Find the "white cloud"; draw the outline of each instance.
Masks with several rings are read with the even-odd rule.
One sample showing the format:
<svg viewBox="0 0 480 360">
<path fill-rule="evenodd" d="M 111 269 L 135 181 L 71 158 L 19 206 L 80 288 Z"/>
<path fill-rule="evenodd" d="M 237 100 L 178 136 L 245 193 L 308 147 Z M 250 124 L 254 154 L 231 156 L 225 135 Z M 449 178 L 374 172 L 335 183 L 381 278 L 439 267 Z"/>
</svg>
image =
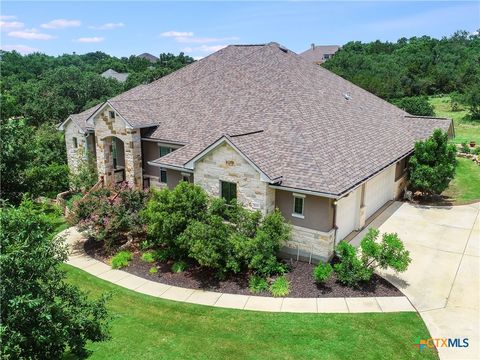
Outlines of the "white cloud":
<svg viewBox="0 0 480 360">
<path fill-rule="evenodd" d="M 86 43 L 96 43 L 103 42 L 105 39 L 102 37 L 82 37 L 74 40 L 75 42 Z"/>
<path fill-rule="evenodd" d="M 188 53 L 197 52 L 197 51 L 201 52 L 210 53 L 218 51 L 226 47 L 228 45 L 200 45 L 202 46 L 194 47 L 187 47 L 182 49 L 183 52 Z"/>
<path fill-rule="evenodd" d="M 16 19 L 17 17 L 13 15 L 0 15 L 0 20 L 9 20 Z"/>
<path fill-rule="evenodd" d="M 89 28 L 99 30 L 112 30 L 118 28 L 124 27 L 125 25 L 124 23 L 120 22 L 116 23 L 106 23 L 99 26 L 89 26 Z"/>
<path fill-rule="evenodd" d="M 55 38 L 57 37 L 47 34 L 38 32 L 38 30 L 36 29 L 23 29 L 25 30 L 15 31 L 9 32 L 8 35 L 9 37 L 25 39 L 32 40 L 50 40 Z"/>
<path fill-rule="evenodd" d="M 6 21 L 0 20 L 0 29 L 3 30 L 20 29 L 24 27 L 24 23 L 16 21 Z"/>
<path fill-rule="evenodd" d="M 189 37 L 193 36 L 193 32 L 188 32 L 172 31 L 169 31 L 159 34 L 163 37 L 175 37 L 173 38 L 180 37 Z"/>
<path fill-rule="evenodd" d="M 41 27 L 47 29 L 59 29 L 71 27 L 77 27 L 81 25 L 81 21 L 79 20 L 60 19 L 56 19 L 46 23 L 42 24 Z"/>
<path fill-rule="evenodd" d="M 27 54 L 40 51 L 38 48 L 31 47 L 24 45 L 5 45 L 1 47 L 1 49 L 7 51 L 16 51 L 22 54 Z"/>
</svg>

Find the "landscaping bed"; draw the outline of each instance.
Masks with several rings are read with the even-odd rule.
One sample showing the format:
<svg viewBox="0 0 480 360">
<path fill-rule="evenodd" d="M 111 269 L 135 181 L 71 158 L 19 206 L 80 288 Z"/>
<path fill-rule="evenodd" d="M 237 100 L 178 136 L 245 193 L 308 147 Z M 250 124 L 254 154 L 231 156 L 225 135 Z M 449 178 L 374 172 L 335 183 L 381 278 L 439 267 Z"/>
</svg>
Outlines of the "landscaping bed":
<svg viewBox="0 0 480 360">
<path fill-rule="evenodd" d="M 153 264 L 143 261 L 139 251 L 134 251 L 132 261 L 122 270 L 143 278 L 169 285 L 201 290 L 235 294 L 251 295 L 248 282 L 249 276 L 244 272 L 229 275 L 223 280 L 218 279 L 214 270 L 190 263 L 186 270 L 178 273 L 171 272 L 172 262 L 157 262 Z M 313 275 L 314 264 L 296 262 L 286 262 L 290 269 L 285 276 L 290 282 L 290 292 L 287 297 L 307 298 L 316 297 L 357 297 L 400 296 L 404 295 L 397 288 L 375 273 L 370 281 L 356 288 L 345 286 L 337 282 L 335 274 L 324 284 L 316 284 Z M 84 245 L 86 253 L 96 259 L 108 264 L 110 258 L 103 249 L 103 243 L 95 240 L 88 240 Z M 271 296 L 267 290 L 255 295 L 264 296 Z M 158 272 L 154 274 L 149 273 L 152 266 L 156 266 Z"/>
</svg>

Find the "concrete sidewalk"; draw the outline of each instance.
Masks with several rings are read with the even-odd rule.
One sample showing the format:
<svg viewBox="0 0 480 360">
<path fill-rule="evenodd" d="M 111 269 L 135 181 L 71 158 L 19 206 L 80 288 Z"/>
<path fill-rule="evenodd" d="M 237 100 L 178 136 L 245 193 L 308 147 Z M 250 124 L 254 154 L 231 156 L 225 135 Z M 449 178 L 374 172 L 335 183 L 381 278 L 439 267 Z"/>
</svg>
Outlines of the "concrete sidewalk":
<svg viewBox="0 0 480 360">
<path fill-rule="evenodd" d="M 131 290 L 148 295 L 166 299 L 195 304 L 207 305 L 217 307 L 248 310 L 274 312 L 321 313 L 353 313 L 376 312 L 412 312 L 416 310 L 405 296 L 395 297 L 368 297 L 346 298 L 279 298 L 230 294 L 190 289 L 167 285 L 142 278 L 121 270 L 115 270 L 103 263 L 88 256 L 83 249 L 84 238 L 73 226 L 58 235 L 65 237 L 72 250 L 67 263 L 102 279 Z"/>
</svg>

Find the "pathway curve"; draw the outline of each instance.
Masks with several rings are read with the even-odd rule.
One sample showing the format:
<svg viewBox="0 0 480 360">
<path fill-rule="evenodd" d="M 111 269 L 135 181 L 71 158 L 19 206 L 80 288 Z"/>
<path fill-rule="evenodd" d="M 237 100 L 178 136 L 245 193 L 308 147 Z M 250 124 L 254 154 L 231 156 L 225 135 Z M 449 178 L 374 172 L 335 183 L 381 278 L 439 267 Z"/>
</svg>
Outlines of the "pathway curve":
<svg viewBox="0 0 480 360">
<path fill-rule="evenodd" d="M 409 301 L 405 296 L 393 297 L 318 298 L 279 298 L 231 294 L 176 287 L 145 279 L 121 270 L 116 270 L 100 261 L 92 258 L 83 251 L 83 243 L 86 239 L 73 227 L 62 232 L 58 236 L 64 236 L 71 249 L 70 255 L 67 263 L 85 271 L 97 277 L 128 289 L 141 293 L 165 299 L 224 308 L 276 312 L 325 313 L 354 313 L 377 312 L 410 312 L 415 310 Z"/>
</svg>

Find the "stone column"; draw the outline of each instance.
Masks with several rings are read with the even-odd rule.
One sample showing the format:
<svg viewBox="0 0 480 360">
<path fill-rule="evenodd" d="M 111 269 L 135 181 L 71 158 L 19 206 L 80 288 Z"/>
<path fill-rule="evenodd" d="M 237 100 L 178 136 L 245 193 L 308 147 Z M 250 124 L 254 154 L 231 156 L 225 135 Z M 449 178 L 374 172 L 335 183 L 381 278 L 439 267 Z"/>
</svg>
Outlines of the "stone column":
<svg viewBox="0 0 480 360">
<path fill-rule="evenodd" d="M 125 160 L 125 179 L 128 183 L 130 185 L 137 189 L 143 189 L 142 159 L 141 144 L 141 137 L 139 129 L 126 129 L 126 135 L 124 138 Z"/>
<path fill-rule="evenodd" d="M 102 139 L 98 137 L 96 139 L 97 167 L 98 175 L 99 177 L 104 176 L 104 184 L 109 185 L 114 184 L 113 161 L 111 147 L 112 149 L 112 139 L 113 138 L 109 137 Z"/>
</svg>

